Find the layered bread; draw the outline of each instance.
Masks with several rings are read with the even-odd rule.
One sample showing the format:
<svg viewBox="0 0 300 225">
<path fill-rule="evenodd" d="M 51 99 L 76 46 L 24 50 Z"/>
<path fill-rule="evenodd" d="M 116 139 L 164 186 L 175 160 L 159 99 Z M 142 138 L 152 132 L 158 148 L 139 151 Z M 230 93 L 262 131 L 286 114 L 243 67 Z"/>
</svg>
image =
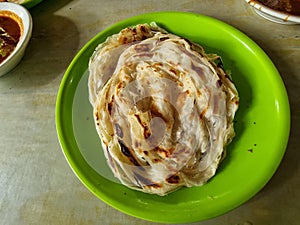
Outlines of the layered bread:
<svg viewBox="0 0 300 225">
<path fill-rule="evenodd" d="M 103 150 L 113 174 L 125 185 L 130 188 L 152 194 L 164 195 L 184 186 L 189 187 L 202 185 L 215 175 L 218 166 L 225 154 L 226 147 L 231 141 L 235 134 L 233 124 L 234 117 L 238 107 L 239 99 L 237 90 L 229 75 L 224 71 L 220 57 L 214 54 L 206 54 L 201 46 L 179 36 L 169 33 L 155 24 L 141 24 L 126 28 L 111 36 L 103 43 L 98 46 L 90 59 L 89 68 L 89 98 L 94 110 L 95 126 L 102 143 Z"/>
</svg>

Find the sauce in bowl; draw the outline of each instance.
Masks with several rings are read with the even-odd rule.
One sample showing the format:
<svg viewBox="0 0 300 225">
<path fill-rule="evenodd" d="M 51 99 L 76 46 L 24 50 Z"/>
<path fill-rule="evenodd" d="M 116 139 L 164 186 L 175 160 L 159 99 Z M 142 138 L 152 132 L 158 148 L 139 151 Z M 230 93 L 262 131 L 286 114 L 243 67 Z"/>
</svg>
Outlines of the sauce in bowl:
<svg viewBox="0 0 300 225">
<path fill-rule="evenodd" d="M 283 11 L 288 13 L 296 15 L 300 15 L 300 0 L 258 0 L 258 1 L 271 8 L 279 11 Z"/>
<path fill-rule="evenodd" d="M 0 26 L 1 30 L 0 32 L 1 40 L 0 38 L 1 44 L 0 49 L 1 53 L 0 58 L 0 76 L 4 75 L 16 67 L 21 60 L 29 43 L 32 33 L 32 29 L 33 25 L 32 18 L 29 11 L 24 7 L 18 4 L 7 2 L 0 2 Z"/>
<path fill-rule="evenodd" d="M 17 17 L 11 13 L 6 12 L 4 11 L 0 11 L 0 64 L 13 52 L 17 45 L 20 39 L 22 31 Z"/>
</svg>

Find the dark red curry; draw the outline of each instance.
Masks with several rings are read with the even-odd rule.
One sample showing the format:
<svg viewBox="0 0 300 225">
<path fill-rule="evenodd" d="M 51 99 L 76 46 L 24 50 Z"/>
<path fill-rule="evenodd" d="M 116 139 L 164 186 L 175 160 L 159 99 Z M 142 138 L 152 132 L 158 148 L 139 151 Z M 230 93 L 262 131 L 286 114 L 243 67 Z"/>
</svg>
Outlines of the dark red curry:
<svg viewBox="0 0 300 225">
<path fill-rule="evenodd" d="M 15 48 L 20 38 L 21 32 L 21 30 L 19 24 L 13 19 L 7 16 L 0 15 L 0 63 L 2 63 L 12 52 Z"/>
</svg>

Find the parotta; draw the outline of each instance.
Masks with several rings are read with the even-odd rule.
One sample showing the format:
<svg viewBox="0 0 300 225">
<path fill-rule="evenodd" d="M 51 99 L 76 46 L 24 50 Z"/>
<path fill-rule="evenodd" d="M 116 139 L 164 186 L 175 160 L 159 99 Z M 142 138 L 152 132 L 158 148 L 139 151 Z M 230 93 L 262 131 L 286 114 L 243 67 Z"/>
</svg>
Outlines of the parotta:
<svg viewBox="0 0 300 225">
<path fill-rule="evenodd" d="M 110 37 L 103 43 L 98 46 L 90 59 L 89 68 L 89 97 L 94 110 L 95 125 L 102 143 L 103 150 L 109 166 L 116 177 L 125 185 L 134 189 L 149 193 L 164 195 L 183 186 L 189 187 L 202 185 L 213 176 L 224 154 L 225 148 L 234 136 L 233 121 L 235 113 L 238 107 L 238 93 L 231 79 L 223 70 L 220 57 L 205 53 L 202 47 L 185 39 L 165 31 L 154 24 L 141 24 L 133 27 L 129 27 Z"/>
</svg>

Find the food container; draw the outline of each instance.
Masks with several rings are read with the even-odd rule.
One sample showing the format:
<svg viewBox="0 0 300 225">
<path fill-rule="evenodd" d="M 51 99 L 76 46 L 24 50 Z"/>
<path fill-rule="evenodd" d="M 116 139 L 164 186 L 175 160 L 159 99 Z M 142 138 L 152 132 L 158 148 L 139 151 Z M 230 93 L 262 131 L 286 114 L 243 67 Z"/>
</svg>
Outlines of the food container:
<svg viewBox="0 0 300 225">
<path fill-rule="evenodd" d="M 6 74 L 14 68 L 21 60 L 31 37 L 33 24 L 31 16 L 27 9 L 22 6 L 18 4 L 6 2 L 0 2 L 0 36 L 1 34 L 0 43 L 0 56 L 1 60 L 0 65 L 0 76 Z"/>
<path fill-rule="evenodd" d="M 264 18 L 277 23 L 289 25 L 300 24 L 300 15 L 296 15 L 288 13 L 288 12 L 276 10 L 272 8 L 265 5 L 259 1 L 255 0 L 245 0 L 254 10 L 256 13 Z"/>
</svg>

